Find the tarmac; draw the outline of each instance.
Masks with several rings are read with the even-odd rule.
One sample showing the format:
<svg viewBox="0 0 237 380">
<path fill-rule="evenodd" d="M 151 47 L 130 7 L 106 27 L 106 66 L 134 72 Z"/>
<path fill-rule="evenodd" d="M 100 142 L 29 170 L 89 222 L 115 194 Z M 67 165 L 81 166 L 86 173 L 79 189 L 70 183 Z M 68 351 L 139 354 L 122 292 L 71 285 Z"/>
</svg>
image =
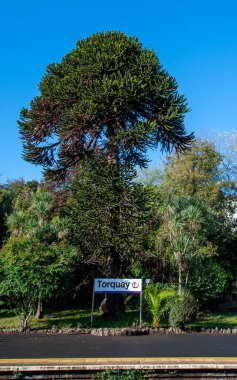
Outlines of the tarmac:
<svg viewBox="0 0 237 380">
<path fill-rule="evenodd" d="M 111 369 L 127 370 L 134 369 L 169 371 L 208 371 L 222 373 L 230 371 L 235 374 L 237 379 L 237 334 L 210 334 L 198 333 L 196 334 L 160 334 L 148 336 L 113 337 L 101 337 L 75 334 L 69 335 L 10 334 L 0 334 L 0 373 L 43 373 L 68 373 L 79 373 L 83 371 L 99 371 Z"/>
</svg>

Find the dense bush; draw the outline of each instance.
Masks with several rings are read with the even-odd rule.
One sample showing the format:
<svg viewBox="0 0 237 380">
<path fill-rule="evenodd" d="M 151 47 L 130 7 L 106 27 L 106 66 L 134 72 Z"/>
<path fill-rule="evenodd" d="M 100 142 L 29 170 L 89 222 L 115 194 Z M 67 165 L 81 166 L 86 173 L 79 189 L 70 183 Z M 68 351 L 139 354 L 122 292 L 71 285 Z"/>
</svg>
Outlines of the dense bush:
<svg viewBox="0 0 237 380">
<path fill-rule="evenodd" d="M 229 274 L 221 265 L 211 260 L 204 260 L 197 263 L 197 264 L 192 272 L 192 275 L 190 276 L 189 287 L 188 285 L 189 290 L 200 303 L 204 303 L 208 301 L 214 297 L 218 296 L 224 293 L 227 283 Z"/>
<path fill-rule="evenodd" d="M 169 323 L 171 327 L 183 327 L 186 325 L 185 324 L 189 323 L 195 319 L 197 315 L 198 309 L 198 304 L 194 297 L 192 295 L 188 294 L 184 294 L 184 295 L 177 299 L 174 303 L 170 310 L 169 317 Z"/>
</svg>

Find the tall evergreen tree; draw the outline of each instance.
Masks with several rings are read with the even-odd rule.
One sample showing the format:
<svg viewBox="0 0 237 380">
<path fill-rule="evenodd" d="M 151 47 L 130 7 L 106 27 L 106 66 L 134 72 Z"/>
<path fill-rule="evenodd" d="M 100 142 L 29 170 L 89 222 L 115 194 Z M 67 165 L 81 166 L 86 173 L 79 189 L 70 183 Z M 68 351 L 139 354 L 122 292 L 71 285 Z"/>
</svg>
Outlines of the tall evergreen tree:
<svg viewBox="0 0 237 380">
<path fill-rule="evenodd" d="M 104 276 L 112 278 L 117 277 L 125 277 L 131 274 L 131 268 L 137 261 L 141 261 L 141 257 L 143 252 L 142 239 L 146 209 L 147 195 L 142 186 L 134 181 L 134 173 L 124 170 L 119 179 L 115 177 L 115 173 L 111 170 L 113 167 L 105 162 L 96 161 L 93 165 L 85 165 L 78 176 L 75 177 L 72 185 L 73 191 L 73 196 L 68 200 L 69 225 L 70 233 L 69 238 L 71 243 L 79 248 L 79 260 L 80 264 L 78 270 L 82 267 L 81 279 L 85 280 L 85 273 L 91 274 L 91 277 L 96 276 Z M 115 296 L 107 295 L 100 308 L 101 313 L 111 314 L 119 308 L 119 303 Z M 114 191 L 114 182 L 116 184 L 118 191 Z"/>
<path fill-rule="evenodd" d="M 70 170 L 80 169 L 84 162 L 93 164 L 98 159 L 109 168 L 108 172 L 113 174 L 110 178 L 110 190 L 114 198 L 122 199 L 120 182 L 125 170 L 130 171 L 136 166 L 145 167 L 148 160 L 146 151 L 150 148 L 155 149 L 160 143 L 161 149 L 169 151 L 174 148 L 182 150 L 188 146 L 194 135 L 185 133 L 184 116 L 188 109 L 185 98 L 178 94 L 176 81 L 162 66 L 154 51 L 143 48 L 141 43 L 135 38 L 119 32 L 96 33 L 77 43 L 77 47 L 64 57 L 60 63 L 48 65 L 45 76 L 39 85 L 40 95 L 32 100 L 29 109 L 22 109 L 19 125 L 24 147 L 24 157 L 27 161 L 43 166 L 47 176 L 59 179 L 63 179 Z M 121 267 L 121 253 L 115 244 L 110 246 L 109 251 L 111 274 L 118 277 Z M 109 222 L 115 236 L 119 236 L 119 229 L 121 206 L 119 200 L 116 205 L 110 208 Z"/>
<path fill-rule="evenodd" d="M 188 110 L 185 98 L 177 93 L 177 82 L 162 66 L 154 51 L 143 48 L 140 42 L 135 37 L 128 37 L 124 34 L 119 32 L 110 32 L 106 33 L 98 33 L 78 42 L 77 47 L 64 57 L 60 63 L 48 65 L 45 76 L 39 84 L 40 95 L 33 99 L 29 109 L 23 108 L 21 112 L 20 131 L 22 137 L 24 150 L 24 158 L 28 161 L 38 165 L 42 165 L 49 174 L 63 175 L 67 170 L 86 158 L 102 152 L 115 165 L 128 164 L 144 166 L 147 160 L 146 153 L 148 148 L 156 148 L 160 142 L 162 149 L 170 150 L 172 147 L 185 148 L 193 137 L 185 133 L 184 122 L 184 115 Z"/>
</svg>

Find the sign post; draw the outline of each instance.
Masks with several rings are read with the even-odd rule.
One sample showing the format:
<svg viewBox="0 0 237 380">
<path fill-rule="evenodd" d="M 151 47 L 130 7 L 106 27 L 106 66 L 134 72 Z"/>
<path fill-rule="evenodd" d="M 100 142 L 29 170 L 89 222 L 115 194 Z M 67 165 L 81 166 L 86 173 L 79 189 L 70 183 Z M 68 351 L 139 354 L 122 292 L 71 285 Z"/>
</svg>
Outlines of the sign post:
<svg viewBox="0 0 237 380">
<path fill-rule="evenodd" d="M 142 326 L 142 290 L 141 288 L 140 297 L 140 329 Z"/>
<path fill-rule="evenodd" d="M 92 328 L 93 320 L 94 306 L 95 293 L 94 290 L 94 283 L 93 285 L 93 289 L 92 300 L 91 315 L 91 326 Z"/>
<path fill-rule="evenodd" d="M 115 279 L 113 278 L 109 279 L 101 278 L 97 278 L 99 279 L 94 279 L 93 290 L 92 300 L 91 317 L 91 328 L 93 323 L 94 301 L 95 297 L 95 293 L 125 293 L 140 294 L 140 326 L 141 328 L 142 320 L 142 279 Z"/>
</svg>

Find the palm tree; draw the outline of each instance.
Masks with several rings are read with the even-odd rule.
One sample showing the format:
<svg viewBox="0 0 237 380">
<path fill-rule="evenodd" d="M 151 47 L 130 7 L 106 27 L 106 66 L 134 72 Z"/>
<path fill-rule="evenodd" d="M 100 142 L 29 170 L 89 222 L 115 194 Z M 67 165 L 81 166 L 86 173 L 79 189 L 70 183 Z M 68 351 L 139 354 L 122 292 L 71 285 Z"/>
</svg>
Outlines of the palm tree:
<svg viewBox="0 0 237 380">
<path fill-rule="evenodd" d="M 199 234 L 205 221 L 203 215 L 203 211 L 197 201 L 191 198 L 173 197 L 175 198 L 170 199 L 168 204 L 162 209 L 164 224 L 165 222 L 172 252 L 178 265 L 178 295 L 181 295 L 183 288 L 183 276 L 186 272 L 186 279 L 185 283 L 187 284 L 188 278 L 188 268 L 190 263 L 197 253 L 196 245 L 199 238 Z"/>
<path fill-rule="evenodd" d="M 151 285 L 146 288 L 144 293 L 146 304 L 147 302 L 148 309 L 150 313 L 151 313 L 153 318 L 152 322 L 152 326 L 157 329 L 160 325 L 160 321 L 165 312 L 167 311 L 168 307 L 168 302 L 167 302 L 170 298 L 175 296 L 175 292 L 174 289 L 170 289 L 164 290 L 161 289 L 159 284 L 157 282 L 155 285 Z"/>
<path fill-rule="evenodd" d="M 19 237 L 23 235 L 24 231 L 24 227 L 26 219 L 25 213 L 21 210 L 15 210 L 8 216 L 7 221 L 7 222 L 9 230 L 10 231 L 12 236 Z"/>
</svg>

